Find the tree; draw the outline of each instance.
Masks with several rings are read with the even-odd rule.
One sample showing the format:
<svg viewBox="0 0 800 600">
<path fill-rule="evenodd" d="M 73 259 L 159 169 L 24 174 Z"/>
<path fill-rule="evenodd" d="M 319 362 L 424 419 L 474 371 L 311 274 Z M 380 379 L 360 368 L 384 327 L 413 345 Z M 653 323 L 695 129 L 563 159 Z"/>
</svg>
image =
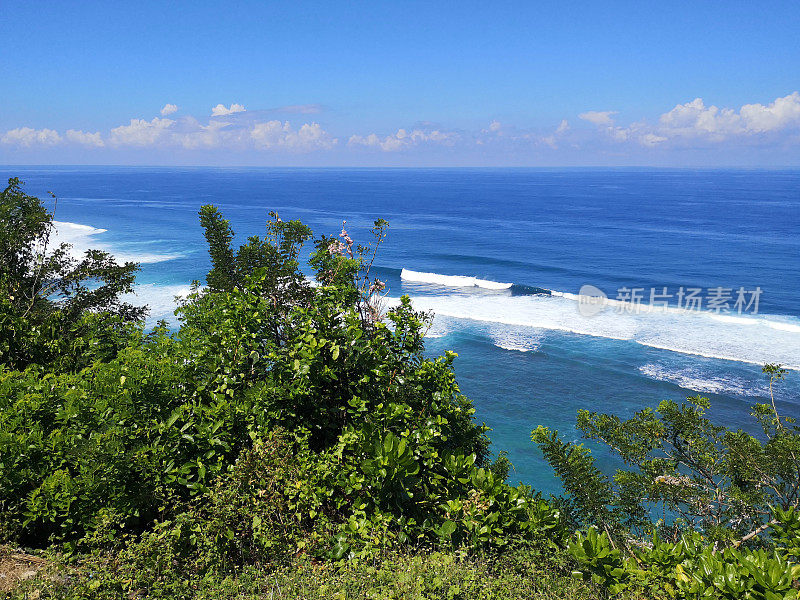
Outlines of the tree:
<svg viewBox="0 0 800 600">
<path fill-rule="evenodd" d="M 676 537 L 687 526 L 699 530 L 709 538 L 723 544 L 747 542 L 773 525 L 774 507 L 784 510 L 800 508 L 800 428 L 794 424 L 794 419 L 780 417 L 774 403 L 753 405 L 751 413 L 761 426 L 764 435 L 757 437 L 740 429 L 732 430 L 712 423 L 705 414 L 710 404 L 707 398 L 695 396 L 682 403 L 665 400 L 655 410 L 646 408 L 628 419 L 582 410 L 578 411 L 578 427 L 586 438 L 603 442 L 632 469 L 618 469 L 610 480 L 595 467 L 590 452 L 581 446 L 560 441 L 556 432 L 540 427 L 531 435 L 564 483 L 578 525 L 594 524 L 623 537 L 631 532 L 640 536 L 656 529 Z M 660 505 L 674 518 L 672 522 L 650 523 L 651 509 Z M 762 371 L 770 376 L 770 387 L 786 373 L 779 365 L 766 365 Z"/>
<path fill-rule="evenodd" d="M 90 249 L 80 258 L 73 257 L 68 244 L 63 243 L 53 248 L 51 240 L 54 231 L 53 218 L 39 198 L 24 193 L 20 179 L 12 178 L 0 196 L 0 363 L 12 369 L 22 369 L 31 364 L 46 365 L 57 364 L 66 369 L 78 368 L 97 358 L 107 359 L 116 353 L 125 338 L 134 333 L 135 325 L 146 315 L 146 309 L 123 301 L 121 295 L 132 291 L 138 264 L 130 262 L 119 265 L 109 253 Z"/>
</svg>

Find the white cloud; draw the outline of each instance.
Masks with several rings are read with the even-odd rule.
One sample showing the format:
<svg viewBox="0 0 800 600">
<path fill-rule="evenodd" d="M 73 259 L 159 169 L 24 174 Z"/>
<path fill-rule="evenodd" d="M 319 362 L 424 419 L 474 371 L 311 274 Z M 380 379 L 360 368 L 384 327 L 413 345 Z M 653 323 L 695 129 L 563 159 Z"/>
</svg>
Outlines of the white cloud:
<svg viewBox="0 0 800 600">
<path fill-rule="evenodd" d="M 742 106 L 738 112 L 730 108 L 721 109 L 713 105 L 706 107 L 701 97 L 689 102 L 677 105 L 670 111 L 662 115 L 659 120 L 660 132 L 670 137 L 707 137 L 717 140 L 725 139 L 731 136 L 769 133 L 800 126 L 800 92 L 795 92 L 784 97 L 775 99 L 770 105 L 750 104 Z"/>
<path fill-rule="evenodd" d="M 158 142 L 169 140 L 168 134 L 175 121 L 165 118 L 160 118 L 156 117 L 149 121 L 141 119 L 131 119 L 130 124 L 117 127 L 112 129 L 109 140 L 112 145 L 150 146 L 154 145 Z"/>
<path fill-rule="evenodd" d="M 738 110 L 731 108 L 721 108 L 714 105 L 707 106 L 702 98 L 679 104 L 659 117 L 657 123 L 652 125 L 642 120 L 624 127 L 615 125 L 611 116 L 613 111 L 581 113 L 580 117 L 599 126 L 602 134 L 607 138 L 619 143 L 632 142 L 648 147 L 660 146 L 673 142 L 684 146 L 698 142 L 713 143 L 728 142 L 734 140 L 750 143 L 772 143 L 782 134 L 787 140 L 791 140 L 791 133 L 800 131 L 800 92 L 796 91 L 786 96 L 778 98 L 766 105 L 758 103 L 744 105 Z"/>
<path fill-rule="evenodd" d="M 240 104 L 233 103 L 229 107 L 225 107 L 223 104 L 219 104 L 212 108 L 212 116 L 224 116 L 240 112 L 245 112 L 245 107 Z"/>
<path fill-rule="evenodd" d="M 45 128 L 40 130 L 33 129 L 28 127 L 20 127 L 6 132 L 0 139 L 1 143 L 26 147 L 32 147 L 37 145 L 46 146 L 53 146 L 62 142 L 62 138 L 58 132 L 54 130 Z"/>
<path fill-rule="evenodd" d="M 587 111 L 578 115 L 580 119 L 582 119 L 597 125 L 607 125 L 609 126 L 613 124 L 613 115 L 617 114 L 617 111 Z"/>
<path fill-rule="evenodd" d="M 734 108 L 707 105 L 701 97 L 679 104 L 650 121 L 640 120 L 628 124 L 618 123 L 614 111 L 590 111 L 579 114 L 581 120 L 593 124 L 573 127 L 566 119 L 547 129 L 521 129 L 494 119 L 483 128 L 467 132 L 448 130 L 432 123 L 420 122 L 413 128 L 402 128 L 390 135 L 350 135 L 347 145 L 350 149 L 366 148 L 378 152 L 422 152 L 427 148 L 455 147 L 468 153 L 480 149 L 482 155 L 527 156 L 529 151 L 611 152 L 616 156 L 650 147 L 670 150 L 707 148 L 714 144 L 743 147 L 779 148 L 800 146 L 800 92 L 796 91 L 765 104 L 753 103 Z M 316 122 L 293 125 L 288 121 L 259 117 L 269 111 L 245 112 L 244 106 L 235 103 L 227 107 L 220 104 L 212 110 L 212 116 L 201 121 L 189 116 L 171 118 L 135 119 L 106 133 L 69 129 L 65 132 L 21 127 L 0 133 L 0 144 L 19 148 L 50 147 L 65 143 L 91 148 L 120 147 L 251 152 L 255 149 L 275 152 L 298 153 L 332 150 L 340 141 Z M 298 105 L 269 110 L 309 114 L 320 111 L 319 105 Z M 167 103 L 161 111 L 163 115 L 176 113 L 177 105 Z"/>
<path fill-rule="evenodd" d="M 720 109 L 715 106 L 706 107 L 701 98 L 697 98 L 692 101 L 677 105 L 670 111 L 661 115 L 659 119 L 660 129 L 673 135 L 699 135 L 714 134 L 722 136 L 743 133 L 744 129 L 740 116 L 732 108 Z"/>
<path fill-rule="evenodd" d="M 741 107 L 740 114 L 745 123 L 748 130 L 756 132 L 765 132 L 784 128 L 788 126 L 800 126 L 800 92 L 796 91 L 784 97 L 775 99 L 771 104 L 766 106 L 759 104 L 748 104 Z"/>
<path fill-rule="evenodd" d="M 328 150 L 332 148 L 338 143 L 338 139 L 331 137 L 318 123 L 304 124 L 297 130 L 293 129 L 288 121 L 282 123 L 276 119 L 268 122 L 255 124 L 250 133 L 251 138 L 257 148 L 268 150 L 279 149 L 286 149 L 293 152 L 308 152 L 316 150 Z"/>
<path fill-rule="evenodd" d="M 644 145 L 652 147 L 657 145 L 667 140 L 668 138 L 661 136 L 656 135 L 652 133 L 647 133 L 640 137 L 639 141 Z"/>
<path fill-rule="evenodd" d="M 295 130 L 289 122 L 271 121 L 264 123 L 257 123 L 253 126 L 216 119 L 212 119 L 206 124 L 202 124 L 192 117 L 186 117 L 176 121 L 165 118 L 155 118 L 150 121 L 139 119 L 132 119 L 130 124 L 112 129 L 108 143 L 117 146 L 163 147 L 178 146 L 189 150 L 223 148 L 244 150 L 248 147 L 261 149 L 280 150 L 300 153 L 333 148 L 339 142 L 317 123 L 307 123 Z"/>
<path fill-rule="evenodd" d="M 174 113 L 178 111 L 178 106 L 174 104 L 168 103 L 161 109 L 160 113 L 163 117 Z"/>
<path fill-rule="evenodd" d="M 570 127 L 569 122 L 564 118 L 560 123 L 556 129 L 553 134 L 543 137 L 541 141 L 554 149 L 558 147 L 558 143 L 561 138 L 569 131 Z"/>
<path fill-rule="evenodd" d="M 72 129 L 66 131 L 66 137 L 67 141 L 74 143 L 92 147 L 103 147 L 105 144 L 100 133 L 99 132 L 91 133 Z"/>
<path fill-rule="evenodd" d="M 228 126 L 228 123 L 211 122 L 207 125 L 202 125 L 194 119 L 190 117 L 184 124 L 183 131 L 179 132 L 173 132 L 172 137 L 173 141 L 188 149 L 207 148 L 212 148 L 220 145 L 222 137 L 222 130 Z"/>
<path fill-rule="evenodd" d="M 529 140 L 533 138 L 529 133 L 523 132 L 514 127 L 509 127 L 496 120 L 491 121 L 488 127 L 480 130 L 476 136 L 476 145 L 482 145 L 488 142 L 494 142 L 498 140 L 508 141 L 523 140 Z"/>
<path fill-rule="evenodd" d="M 481 129 L 475 136 L 475 144 L 479 146 L 491 146 L 495 148 L 501 148 L 507 151 L 526 152 L 535 147 L 543 145 L 553 148 L 558 148 L 560 142 L 570 130 L 570 124 L 566 119 L 562 119 L 554 130 L 547 134 L 540 129 L 523 129 L 503 124 L 496 120 L 492 121 L 487 128 Z"/>
<path fill-rule="evenodd" d="M 381 145 L 382 141 L 376 134 L 373 133 L 366 136 L 354 135 L 351 136 L 348 141 L 348 145 L 379 146 Z"/>
<path fill-rule="evenodd" d="M 352 135 L 347 143 L 352 146 L 362 146 L 378 148 L 385 152 L 393 152 L 428 143 L 451 146 L 460 138 L 457 133 L 438 130 L 426 131 L 415 129 L 410 132 L 404 129 L 400 129 L 394 134 L 381 138 L 374 133 L 366 136 Z"/>
<path fill-rule="evenodd" d="M 206 125 L 200 124 L 196 119 L 189 117 L 179 123 L 180 127 L 172 135 L 172 140 L 187 149 L 226 147 L 242 146 L 242 141 L 247 138 L 246 132 L 242 127 L 236 128 L 223 121 L 213 120 Z"/>
</svg>

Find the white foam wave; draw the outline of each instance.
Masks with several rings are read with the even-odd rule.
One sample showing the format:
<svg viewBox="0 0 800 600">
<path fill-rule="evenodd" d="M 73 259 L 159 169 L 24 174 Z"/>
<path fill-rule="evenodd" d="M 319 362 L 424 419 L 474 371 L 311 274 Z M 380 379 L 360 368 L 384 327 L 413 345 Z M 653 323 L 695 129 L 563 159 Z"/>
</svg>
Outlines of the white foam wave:
<svg viewBox="0 0 800 600">
<path fill-rule="evenodd" d="M 425 337 L 431 339 L 444 337 L 451 333 L 452 329 L 452 324 L 449 320 L 442 318 L 435 319 L 425 334 Z"/>
<path fill-rule="evenodd" d="M 477 287 L 492 290 L 499 290 L 508 289 L 514 284 L 510 283 L 504 283 L 481 279 L 470 276 L 463 276 L 443 275 L 434 273 L 418 272 L 403 268 L 401 272 L 401 279 L 405 281 L 430 284 L 449 287 Z"/>
<path fill-rule="evenodd" d="M 495 346 L 502 349 L 510 351 L 527 352 L 537 351 L 540 345 L 542 336 L 505 328 L 502 329 L 498 328 L 489 331 L 489 336 Z"/>
<path fill-rule="evenodd" d="M 800 370 L 800 319 L 770 315 L 741 316 L 730 319 L 720 319 L 715 313 L 677 310 L 656 310 L 630 314 L 622 310 L 606 310 L 594 316 L 586 317 L 579 314 L 577 295 L 557 294 L 550 296 L 447 295 L 437 296 L 418 295 L 414 299 L 414 307 L 449 317 L 513 326 L 556 330 L 604 338 L 632 341 L 645 346 L 680 353 L 756 364 L 781 363 L 789 369 Z"/>
<path fill-rule="evenodd" d="M 745 325 L 756 325 L 757 321 L 751 318 L 746 317 L 742 317 L 720 314 L 712 314 L 710 318 L 718 321 L 730 323 L 735 323 Z"/>
<path fill-rule="evenodd" d="M 551 296 L 585 304 L 600 306 L 600 310 L 592 314 L 603 313 L 610 309 L 620 314 L 644 315 L 697 316 L 719 322 L 747 326 L 762 325 L 779 330 L 800 333 L 800 321 L 796 318 L 777 315 L 736 315 L 700 310 L 692 310 L 669 305 L 653 304 L 646 302 L 636 304 L 626 301 L 596 296 L 588 296 L 566 292 L 550 291 Z"/>
<path fill-rule="evenodd" d="M 773 329 L 783 331 L 791 332 L 800 333 L 800 324 L 795 324 L 779 321 L 769 320 L 765 319 L 764 324 Z"/>
<path fill-rule="evenodd" d="M 722 394 L 733 394 L 743 396 L 764 396 L 769 393 L 762 382 L 749 382 L 737 377 L 727 375 L 723 378 L 704 373 L 695 368 L 673 369 L 658 364 L 648 363 L 638 368 L 640 372 L 651 379 L 675 384 L 685 389 L 701 393 Z"/>
<path fill-rule="evenodd" d="M 119 262 L 134 262 L 142 264 L 152 264 L 182 258 L 183 254 L 162 254 L 140 253 L 129 253 L 114 251 L 110 251 Z"/>
<path fill-rule="evenodd" d="M 135 286 L 133 292 L 122 296 L 122 300 L 134 305 L 147 305 L 149 309 L 147 320 L 148 325 L 152 325 L 157 321 L 163 319 L 172 324 L 178 322 L 173 313 L 177 306 L 176 297 L 187 297 L 192 288 L 188 285 L 179 285 L 140 284 Z"/>
<path fill-rule="evenodd" d="M 440 329 L 437 329 L 434 325 L 425 333 L 424 337 L 428 339 L 442 338 L 448 335 L 449 331 Z"/>
<path fill-rule="evenodd" d="M 57 245 L 61 243 L 67 243 L 74 244 L 87 237 L 104 233 L 108 230 L 97 228 L 87 225 L 69 222 L 53 221 L 54 230 L 50 240 L 51 244 Z"/>
<path fill-rule="evenodd" d="M 535 348 L 527 348 L 523 346 L 518 346 L 513 344 L 495 343 L 494 345 L 499 348 L 504 350 L 513 351 L 517 351 L 525 353 L 537 349 Z"/>
<path fill-rule="evenodd" d="M 63 243 L 71 244 L 70 255 L 77 259 L 81 259 L 87 250 L 92 249 L 101 250 L 112 254 L 118 262 L 135 262 L 143 264 L 149 264 L 167 261 L 182 257 L 182 254 L 170 254 L 127 252 L 111 246 L 103 240 L 97 240 L 95 236 L 106 233 L 106 229 L 96 228 L 88 225 L 61 221 L 53 221 L 54 229 L 50 239 L 50 247 L 54 248 Z"/>
</svg>

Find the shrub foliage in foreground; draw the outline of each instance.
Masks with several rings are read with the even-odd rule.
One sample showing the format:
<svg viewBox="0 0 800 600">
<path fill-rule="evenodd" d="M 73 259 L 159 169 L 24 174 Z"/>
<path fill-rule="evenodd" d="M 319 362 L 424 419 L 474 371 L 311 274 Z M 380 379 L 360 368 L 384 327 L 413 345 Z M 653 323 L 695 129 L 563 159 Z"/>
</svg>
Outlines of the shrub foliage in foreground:
<svg viewBox="0 0 800 600">
<path fill-rule="evenodd" d="M 313 238 L 307 226 L 271 215 L 265 237 L 252 237 L 236 250 L 231 225 L 210 205 L 199 211 L 213 264 L 204 289 L 197 286 L 178 311 L 181 326 L 173 332 L 162 324 L 145 334 L 140 310 L 119 300 L 131 288 L 136 265 L 118 266 L 110 256 L 90 252 L 80 264 L 69 258 L 69 247 L 47 250 L 53 217 L 13 179 L 0 204 L 0 252 L 11 259 L 0 264 L 0 285 L 8 297 L 0 310 L 0 541 L 61 550 L 70 576 L 37 591 L 63 597 L 215 597 L 251 595 L 334 597 L 504 598 L 604 594 L 688 598 L 795 598 L 797 593 L 800 521 L 797 510 L 798 430 L 767 406 L 755 407 L 768 441 L 715 427 L 704 418 L 705 400 L 666 404 L 628 420 L 582 412 L 578 422 L 588 435 L 608 443 L 638 470 L 618 472 L 612 482 L 595 467 L 586 449 L 561 442 L 557 434 L 540 427 L 533 436 L 564 481 L 568 497 L 547 503 L 527 487 L 507 485 L 508 460 L 489 461 L 486 429 L 474 423 L 472 403 L 459 392 L 453 369 L 454 353 L 427 359 L 423 339 L 432 316 L 415 311 L 407 297 L 387 310 L 382 285 L 369 271 L 388 224 L 377 220 L 371 246 L 356 246 L 347 234 L 316 238 L 309 262 L 316 282 L 307 281 L 298 264 L 302 247 Z M 684 519 L 679 524 L 650 523 L 648 505 L 659 501 Z M 440 549 L 430 569 L 419 562 L 429 549 Z M 772 382 L 784 374 L 779 367 L 767 366 Z"/>
<path fill-rule="evenodd" d="M 120 295 L 131 291 L 138 265 L 129 262 L 120 266 L 107 252 L 87 250 L 81 258 L 73 256 L 67 243 L 56 246 L 52 238 L 54 229 L 52 216 L 37 198 L 24 193 L 20 181 L 13 177 L 0 195 L 0 363 L 9 369 L 23 369 L 32 364 L 52 370 L 76 369 L 110 357 L 136 333 L 135 323 L 145 314 L 144 309 L 135 307 L 121 300 Z"/>
<path fill-rule="evenodd" d="M 488 443 L 483 427 L 474 423 L 471 403 L 458 391 L 452 366 L 454 353 L 433 359 L 423 357 L 423 336 L 431 317 L 414 311 L 408 299 L 385 312 L 379 310 L 381 283 L 369 277 L 367 260 L 384 236 L 385 222 L 376 222 L 374 247 L 355 247 L 345 231 L 339 238 L 319 238 L 311 258 L 318 284 L 312 285 L 299 270 L 298 255 L 311 232 L 299 222 L 271 218 L 265 238 L 251 238 L 235 253 L 230 246 L 234 234 L 216 208 L 204 207 L 201 213 L 213 263 L 208 289 L 197 289 L 180 308 L 181 327 L 174 333 L 162 326 L 147 335 L 127 336 L 115 353 L 81 368 L 54 371 L 38 364 L 16 372 L 8 362 L 0 374 L 0 500 L 4 537 L 34 546 L 73 541 L 110 524 L 136 532 L 187 514 L 214 514 L 216 531 L 208 531 L 223 562 L 270 558 L 302 548 L 315 555 L 339 558 L 398 543 L 422 541 L 478 547 L 501 546 L 514 536 L 527 537 L 558 524 L 557 514 L 523 488 L 508 487 L 487 461 Z M 65 349 L 63 364 L 82 364 Z M 52 302 L 51 311 L 67 310 L 64 302 Z M 100 314 L 88 307 L 81 319 Z"/>
<path fill-rule="evenodd" d="M 578 533 L 567 548 L 582 568 L 575 575 L 600 584 L 614 593 L 630 587 L 656 585 L 673 596 L 684 598 L 796 598 L 800 571 L 800 431 L 793 418 L 780 417 L 774 402 L 754 405 L 751 412 L 763 431 L 760 437 L 714 425 L 705 415 L 709 400 L 697 396 L 682 404 L 664 400 L 655 410 L 645 408 L 626 421 L 615 416 L 579 410 L 578 425 L 586 437 L 605 443 L 627 466 L 609 478 L 599 470 L 586 446 L 562 441 L 557 433 L 540 426 L 531 435 L 562 481 L 567 495 L 559 502 L 568 521 L 575 527 L 589 528 L 585 535 Z M 771 395 L 774 383 L 787 373 L 778 365 L 766 365 L 763 370 L 769 377 Z M 650 517 L 655 511 L 664 516 L 655 522 Z"/>
</svg>

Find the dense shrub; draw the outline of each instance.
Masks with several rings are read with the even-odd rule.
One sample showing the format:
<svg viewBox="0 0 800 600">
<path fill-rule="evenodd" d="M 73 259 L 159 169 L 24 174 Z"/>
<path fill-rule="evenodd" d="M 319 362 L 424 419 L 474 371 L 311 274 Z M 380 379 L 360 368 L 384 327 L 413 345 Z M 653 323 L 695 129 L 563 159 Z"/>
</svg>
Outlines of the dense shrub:
<svg viewBox="0 0 800 600">
<path fill-rule="evenodd" d="M 382 283 L 368 277 L 370 262 L 387 224 L 376 221 L 374 247 L 355 247 L 347 234 L 318 240 L 311 260 L 319 283 L 314 285 L 299 271 L 298 252 L 311 233 L 302 224 L 271 219 L 266 238 L 251 238 L 236 253 L 229 247 L 234 235 L 218 211 L 206 206 L 201 212 L 213 262 L 208 289 L 197 288 L 180 309 L 181 327 L 173 333 L 163 328 L 130 338 L 126 346 L 76 371 L 56 374 L 36 364 L 19 373 L 6 366 L 0 377 L 0 475 L 5 537 L 33 545 L 77 540 L 111 517 L 120 529 L 143 531 L 157 521 L 173 520 L 190 505 L 196 516 L 208 510 L 222 531 L 211 535 L 219 555 L 238 562 L 289 553 L 306 544 L 314 553 L 342 558 L 409 541 L 481 546 L 505 546 L 513 536 L 531 537 L 559 528 L 558 515 L 524 488 L 511 488 L 490 468 L 485 428 L 474 423 L 471 403 L 459 391 L 453 371 L 453 352 L 432 360 L 424 356 L 424 333 L 431 317 L 414 311 L 407 297 L 387 312 L 379 307 Z M 264 444 L 294 458 L 279 469 L 264 462 Z M 272 499 L 276 513 L 260 514 L 259 493 Z M 289 484 L 302 488 L 277 498 L 271 490 L 286 490 Z M 249 531 L 234 523 L 248 511 Z M 278 431 L 292 432 L 291 452 L 288 440 L 276 437 Z M 263 474 L 245 469 L 259 459 Z"/>
<path fill-rule="evenodd" d="M 628 589 L 648 589 L 669 598 L 794 599 L 800 583 L 800 432 L 793 419 L 779 416 L 774 403 L 753 405 L 752 414 L 763 430 L 760 438 L 739 430 L 733 431 L 712 423 L 704 414 L 710 405 L 706 398 L 692 397 L 682 404 L 664 400 L 656 410 L 644 409 L 625 421 L 615 416 L 579 410 L 578 425 L 586 437 L 606 443 L 627 465 L 609 478 L 595 466 L 591 453 L 585 446 L 562 441 L 557 433 L 540 426 L 531 435 L 564 484 L 566 497 L 557 502 L 574 527 L 588 528 L 585 533 L 576 533 L 568 549 L 579 565 L 576 576 L 602 586 L 612 594 Z M 787 373 L 778 365 L 766 365 L 762 371 L 770 377 L 770 388 Z M 656 521 L 650 517 L 656 506 L 663 517 Z"/>
<path fill-rule="evenodd" d="M 55 370 L 74 370 L 90 364 L 94 360 L 108 359 L 140 332 L 136 322 L 145 314 L 145 309 L 133 306 L 121 300 L 121 294 L 131 291 L 138 266 L 131 262 L 120 265 L 107 253 L 89 249 L 79 260 L 71 254 L 69 245 L 63 243 L 55 247 L 51 240 L 54 229 L 52 216 L 38 198 L 25 194 L 18 179 L 12 177 L 0 195 L 0 364 L 10 369 L 23 369 L 29 365 L 45 366 Z"/>
<path fill-rule="evenodd" d="M 540 426 L 531 435 L 563 482 L 568 495 L 568 512 L 578 525 L 595 525 L 624 540 L 625 535 L 648 536 L 655 532 L 676 538 L 683 530 L 694 529 L 721 545 L 746 542 L 769 528 L 774 505 L 784 510 L 800 507 L 800 429 L 792 419 L 779 416 L 773 403 L 752 406 L 752 413 L 764 433 L 759 438 L 740 429 L 734 431 L 713 423 L 705 414 L 709 406 L 709 399 L 695 396 L 682 403 L 663 400 L 655 410 L 645 408 L 628 419 L 582 410 L 578 412 L 578 427 L 586 437 L 606 444 L 626 464 L 610 478 L 598 470 L 588 449 L 583 446 L 561 441 L 556 433 Z M 765 365 L 764 370 L 770 377 L 770 386 L 786 372 L 777 365 Z M 649 517 L 654 506 L 673 518 L 653 523 Z"/>
<path fill-rule="evenodd" d="M 371 599 L 404 600 L 595 600 L 602 596 L 601 590 L 555 569 L 550 563 L 544 564 L 541 557 L 515 550 L 500 556 L 474 556 L 454 551 L 390 552 L 367 561 L 317 562 L 301 556 L 277 567 L 247 566 L 234 573 L 218 573 L 201 577 L 174 566 L 175 550 L 167 546 L 165 537 L 156 543 L 148 539 L 145 543 L 128 548 L 114 559 L 84 556 L 61 567 L 59 576 L 52 580 L 42 579 L 30 582 L 12 597 L 27 600 L 32 597 L 78 600 L 120 600 L 132 598 L 204 599 L 343 600 Z M 634 591 L 625 591 L 615 597 L 625 600 L 644 597 Z"/>
<path fill-rule="evenodd" d="M 656 597 L 687 599 L 718 598 L 728 600 L 791 600 L 797 597 L 800 566 L 791 552 L 778 549 L 727 548 L 720 550 L 707 543 L 695 532 L 685 532 L 677 542 L 665 542 L 654 536 L 652 543 L 635 549 L 628 556 L 616 549 L 608 535 L 591 527 L 585 536 L 578 533 L 568 549 L 578 563 L 580 568 L 574 574 L 578 578 L 598 584 L 614 595 L 627 590 L 648 590 Z M 796 533 L 781 536 L 780 543 L 792 548 L 800 546 L 800 537 Z M 797 515 L 781 515 L 789 521 L 796 523 Z"/>
</svg>

